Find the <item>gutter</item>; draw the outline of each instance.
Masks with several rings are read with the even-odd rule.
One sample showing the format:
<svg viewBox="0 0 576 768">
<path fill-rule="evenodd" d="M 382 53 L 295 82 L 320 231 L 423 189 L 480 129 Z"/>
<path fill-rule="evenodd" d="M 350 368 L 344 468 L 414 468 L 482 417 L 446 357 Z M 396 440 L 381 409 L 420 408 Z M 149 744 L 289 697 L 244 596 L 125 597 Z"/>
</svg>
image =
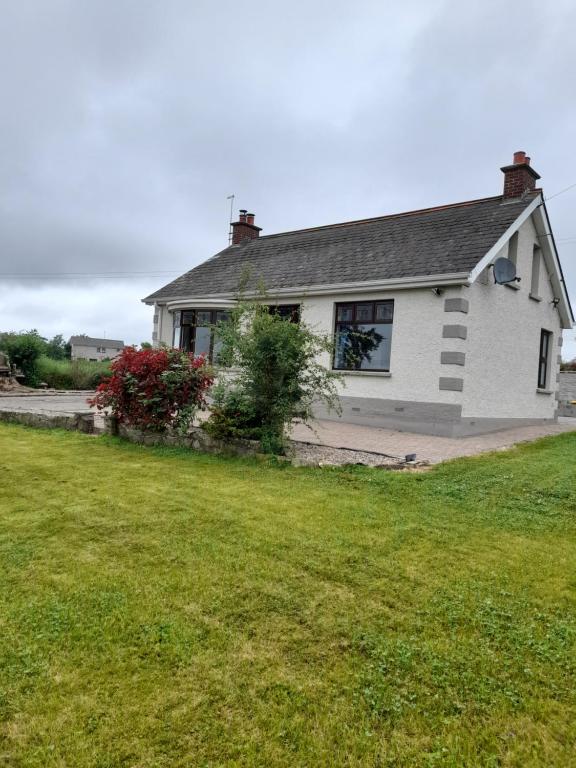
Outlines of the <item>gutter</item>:
<svg viewBox="0 0 576 768">
<path fill-rule="evenodd" d="M 372 281 L 329 284 L 319 284 L 306 287 L 302 286 L 275 289 L 268 292 L 269 297 L 287 297 L 318 296 L 336 294 L 364 293 L 377 291 L 400 290 L 468 285 L 470 284 L 470 274 L 466 272 Z M 163 304 L 169 307 L 178 308 L 176 304 L 204 301 L 206 306 L 215 306 L 218 301 L 229 301 L 235 303 L 239 294 L 235 292 L 225 292 L 225 293 L 159 297 L 153 300 L 141 299 L 146 305 Z M 243 293 L 246 298 L 257 298 L 262 294 L 257 291 Z"/>
</svg>

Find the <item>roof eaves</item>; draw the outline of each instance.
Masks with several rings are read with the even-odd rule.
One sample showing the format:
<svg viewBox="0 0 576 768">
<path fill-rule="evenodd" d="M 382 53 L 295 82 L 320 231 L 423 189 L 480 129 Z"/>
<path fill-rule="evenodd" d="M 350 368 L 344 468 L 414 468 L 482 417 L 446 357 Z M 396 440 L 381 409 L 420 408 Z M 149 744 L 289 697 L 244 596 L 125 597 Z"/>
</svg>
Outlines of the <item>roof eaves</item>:
<svg viewBox="0 0 576 768">
<path fill-rule="evenodd" d="M 289 296 L 308 296 L 356 292 L 361 293 L 399 289 L 403 290 L 407 289 L 466 284 L 469 280 L 469 272 L 460 272 L 432 275 L 426 275 L 411 277 L 359 282 L 320 284 L 305 286 L 297 286 L 274 289 L 270 289 L 267 293 L 268 297 Z M 238 294 L 233 292 L 224 292 L 222 293 L 211 293 L 195 294 L 162 297 L 162 304 L 180 304 L 192 302 L 198 300 L 219 299 L 226 300 L 236 298 Z M 256 291 L 243 293 L 246 298 L 253 298 L 261 295 Z"/>
</svg>

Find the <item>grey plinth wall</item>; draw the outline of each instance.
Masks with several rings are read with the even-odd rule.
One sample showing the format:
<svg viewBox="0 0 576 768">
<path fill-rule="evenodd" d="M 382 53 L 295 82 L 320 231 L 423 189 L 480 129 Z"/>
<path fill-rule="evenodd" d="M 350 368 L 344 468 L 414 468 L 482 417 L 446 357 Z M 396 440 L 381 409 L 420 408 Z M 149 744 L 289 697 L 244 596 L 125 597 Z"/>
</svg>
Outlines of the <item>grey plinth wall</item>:
<svg viewBox="0 0 576 768">
<path fill-rule="evenodd" d="M 399 431 L 450 437 L 463 437 L 492 432 L 516 427 L 541 425 L 554 423 L 555 419 L 491 418 L 462 417 L 462 405 L 436 402 L 424 402 L 345 396 L 340 397 L 343 414 L 339 417 L 332 412 L 328 412 L 321 404 L 317 404 L 314 410 L 316 418 L 331 420 Z"/>
</svg>

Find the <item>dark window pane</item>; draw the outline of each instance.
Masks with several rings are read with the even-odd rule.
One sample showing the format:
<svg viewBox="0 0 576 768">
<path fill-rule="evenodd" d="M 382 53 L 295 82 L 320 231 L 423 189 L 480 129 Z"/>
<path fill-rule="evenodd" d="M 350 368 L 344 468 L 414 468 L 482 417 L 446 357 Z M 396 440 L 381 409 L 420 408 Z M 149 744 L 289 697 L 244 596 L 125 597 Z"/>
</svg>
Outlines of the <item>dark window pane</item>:
<svg viewBox="0 0 576 768">
<path fill-rule="evenodd" d="M 357 325 L 351 326 L 340 325 L 337 327 L 335 348 L 335 367 L 347 370 L 389 370 L 390 360 L 392 326 L 388 324 Z"/>
<path fill-rule="evenodd" d="M 184 311 L 180 314 L 182 314 L 182 324 L 193 324 L 194 322 L 194 311 L 192 310 L 187 310 L 189 311 Z"/>
<path fill-rule="evenodd" d="M 372 322 L 373 304 L 356 304 L 356 316 L 355 318 L 356 322 Z"/>
<path fill-rule="evenodd" d="M 539 356 L 538 379 L 538 388 L 546 388 L 548 381 L 548 372 L 551 337 L 552 336 L 551 332 L 545 330 L 541 330 Z"/>
<path fill-rule="evenodd" d="M 224 322 L 229 319 L 230 313 L 226 311 L 217 311 L 216 314 L 216 322 Z"/>
<path fill-rule="evenodd" d="M 393 317 L 393 302 L 386 302 L 384 303 L 380 303 L 376 305 L 376 312 L 375 321 L 392 321 Z"/>
<path fill-rule="evenodd" d="M 339 306 L 337 309 L 337 320 L 340 322 L 349 322 L 353 320 L 353 306 Z"/>
<path fill-rule="evenodd" d="M 335 358 L 334 367 L 340 369 L 356 369 L 356 361 L 352 356 L 349 339 L 350 328 L 342 325 L 337 326 L 335 341 Z"/>
<path fill-rule="evenodd" d="M 207 327 L 196 327 L 195 332 L 194 354 L 197 356 L 203 354 L 208 356 L 210 351 L 211 329 Z"/>
<path fill-rule="evenodd" d="M 197 310 L 196 315 L 196 325 L 201 326 L 210 325 L 212 322 L 212 314 L 210 310 Z"/>
<path fill-rule="evenodd" d="M 192 330 L 190 326 L 182 326 L 181 331 L 181 337 L 180 348 L 187 352 L 191 352 Z"/>
</svg>

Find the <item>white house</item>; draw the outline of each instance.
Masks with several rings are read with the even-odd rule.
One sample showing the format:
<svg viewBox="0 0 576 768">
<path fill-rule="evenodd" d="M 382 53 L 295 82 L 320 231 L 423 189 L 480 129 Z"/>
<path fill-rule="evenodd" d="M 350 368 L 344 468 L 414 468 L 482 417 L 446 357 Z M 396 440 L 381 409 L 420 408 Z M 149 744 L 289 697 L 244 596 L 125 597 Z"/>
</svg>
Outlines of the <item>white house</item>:
<svg viewBox="0 0 576 768">
<path fill-rule="evenodd" d="M 504 189 L 501 195 L 421 210 L 261 237 L 253 215 L 241 210 L 230 246 L 143 300 L 154 307 L 153 340 L 214 357 L 214 340 L 209 328 L 232 305 L 242 279 L 249 294 L 263 281 L 271 302 L 287 315 L 300 315 L 308 324 L 335 337 L 335 355 L 323 363 L 342 372 L 344 381 L 341 393 L 344 421 L 449 436 L 471 435 L 512 426 L 551 422 L 556 418 L 559 363 L 563 329 L 571 328 L 574 320 L 542 193 L 535 185 L 539 177 L 524 152 L 516 152 L 512 164 L 504 167 Z M 504 284 L 495 282 L 494 262 L 503 256 L 514 263 L 518 279 Z"/>
<path fill-rule="evenodd" d="M 121 353 L 124 347 L 124 342 L 119 340 L 92 338 L 85 335 L 71 336 L 68 343 L 71 345 L 71 360 L 84 359 L 94 361 L 101 361 L 107 359 L 113 359 Z"/>
</svg>

